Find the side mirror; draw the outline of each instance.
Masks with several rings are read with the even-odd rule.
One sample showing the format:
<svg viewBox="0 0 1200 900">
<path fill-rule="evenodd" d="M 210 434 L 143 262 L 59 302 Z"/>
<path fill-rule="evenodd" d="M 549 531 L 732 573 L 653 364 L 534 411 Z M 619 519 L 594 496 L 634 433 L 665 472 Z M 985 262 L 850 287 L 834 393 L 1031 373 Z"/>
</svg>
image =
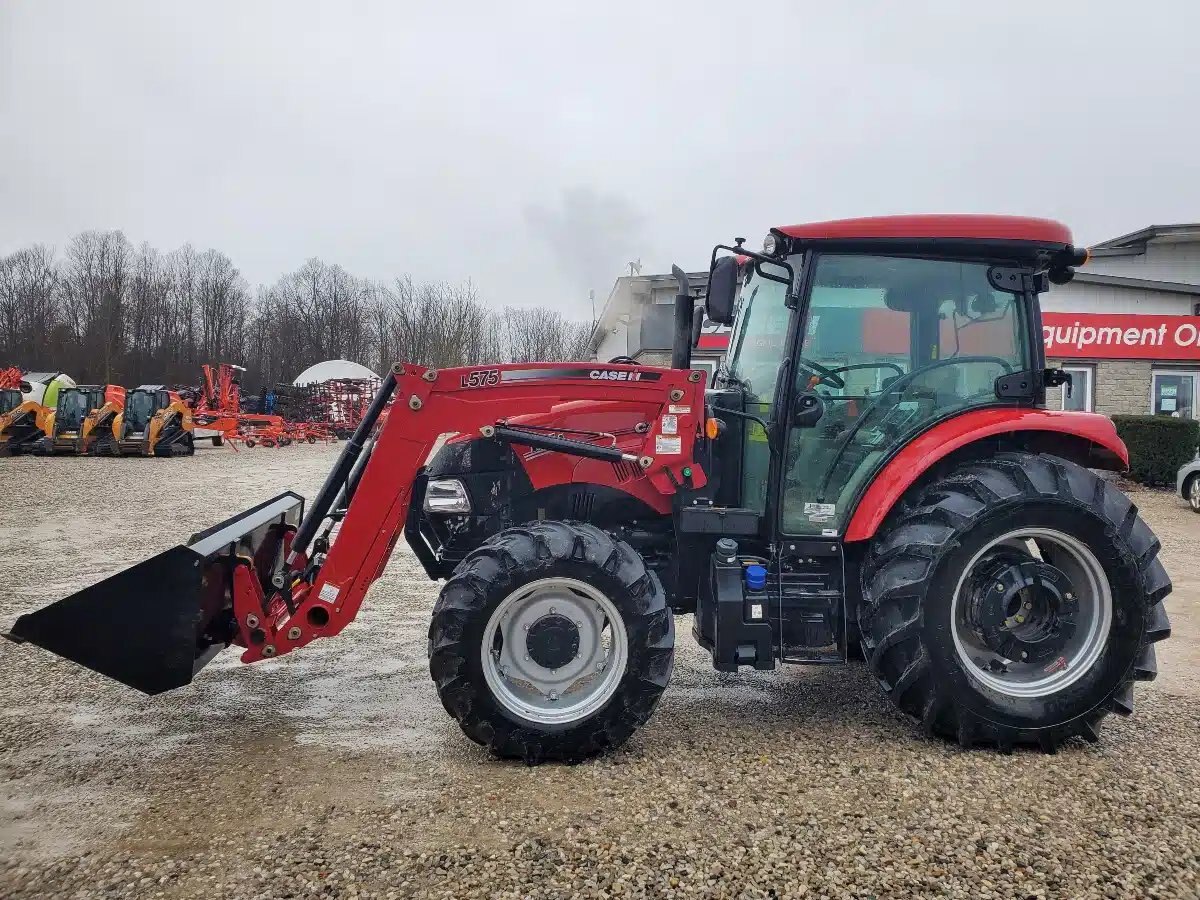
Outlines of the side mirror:
<svg viewBox="0 0 1200 900">
<path fill-rule="evenodd" d="M 814 393 L 803 393 L 797 399 L 793 414 L 793 427 L 811 427 L 816 425 L 823 416 L 825 409 L 824 403 L 820 396 Z"/>
<path fill-rule="evenodd" d="M 734 307 L 738 284 L 739 268 L 735 256 L 722 256 L 715 259 L 710 270 L 705 307 L 708 319 L 726 326 L 732 324 Z"/>
<path fill-rule="evenodd" d="M 704 309 L 698 307 L 693 310 L 693 316 L 691 326 L 691 345 L 697 348 L 701 336 L 705 317 L 705 313 Z"/>
</svg>

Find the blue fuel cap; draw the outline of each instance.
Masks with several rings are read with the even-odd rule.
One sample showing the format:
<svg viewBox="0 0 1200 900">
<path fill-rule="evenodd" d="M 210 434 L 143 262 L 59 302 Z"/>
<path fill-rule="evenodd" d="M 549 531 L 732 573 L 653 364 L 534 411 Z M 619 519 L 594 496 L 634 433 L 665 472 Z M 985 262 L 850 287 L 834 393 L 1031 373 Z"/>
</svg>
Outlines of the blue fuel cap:
<svg viewBox="0 0 1200 900">
<path fill-rule="evenodd" d="M 766 568 L 760 565 L 750 565 L 745 568 L 744 573 L 744 578 L 746 586 L 749 590 L 761 590 L 765 588 L 767 573 Z"/>
</svg>

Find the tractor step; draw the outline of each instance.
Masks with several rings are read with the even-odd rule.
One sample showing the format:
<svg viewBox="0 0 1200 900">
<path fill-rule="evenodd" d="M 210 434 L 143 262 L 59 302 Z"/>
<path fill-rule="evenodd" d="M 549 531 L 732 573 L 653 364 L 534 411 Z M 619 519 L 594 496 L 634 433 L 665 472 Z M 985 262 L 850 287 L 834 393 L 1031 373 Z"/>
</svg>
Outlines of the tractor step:
<svg viewBox="0 0 1200 900">
<path fill-rule="evenodd" d="M 804 664 L 832 664 L 845 662 L 841 647 L 844 643 L 844 581 L 843 560 L 840 542 L 825 540 L 821 541 L 802 541 L 790 544 L 782 563 L 783 571 L 767 581 L 778 598 L 779 653 L 782 662 Z"/>
</svg>

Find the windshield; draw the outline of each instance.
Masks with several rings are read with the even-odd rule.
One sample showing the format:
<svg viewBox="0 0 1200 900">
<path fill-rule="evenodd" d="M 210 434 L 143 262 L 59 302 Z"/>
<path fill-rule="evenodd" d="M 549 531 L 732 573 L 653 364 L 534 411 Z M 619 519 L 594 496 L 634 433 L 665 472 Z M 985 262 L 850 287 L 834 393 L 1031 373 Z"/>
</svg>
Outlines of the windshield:
<svg viewBox="0 0 1200 900">
<path fill-rule="evenodd" d="M 152 392 L 135 391 L 130 394 L 125 413 L 125 426 L 128 431 L 135 432 L 143 432 L 154 412 L 155 396 Z"/>
<path fill-rule="evenodd" d="M 69 389 L 60 393 L 56 413 L 56 424 L 60 429 L 73 430 L 78 430 L 81 426 L 84 419 L 90 410 L 90 397 L 88 393 L 81 390 Z"/>
</svg>

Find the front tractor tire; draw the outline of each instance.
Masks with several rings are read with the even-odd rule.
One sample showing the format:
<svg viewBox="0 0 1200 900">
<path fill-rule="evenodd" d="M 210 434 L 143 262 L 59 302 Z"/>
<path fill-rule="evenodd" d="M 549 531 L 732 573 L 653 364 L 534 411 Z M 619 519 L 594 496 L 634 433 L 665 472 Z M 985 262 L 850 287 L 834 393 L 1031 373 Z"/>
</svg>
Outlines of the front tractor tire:
<svg viewBox="0 0 1200 900">
<path fill-rule="evenodd" d="M 546 761 L 578 762 L 622 745 L 651 716 L 671 676 L 674 654 L 674 622 L 659 579 L 629 545 L 586 523 L 541 521 L 499 532 L 466 557 L 444 587 L 435 606 L 429 632 L 430 671 L 443 705 L 469 738 L 499 757 L 520 759 L 531 765 Z"/>
<path fill-rule="evenodd" d="M 965 464 L 906 498 L 870 546 L 863 568 L 863 597 L 858 616 L 868 666 L 897 707 L 922 721 L 926 732 L 956 739 L 962 746 L 991 745 L 1008 752 L 1016 745 L 1033 744 L 1050 753 L 1070 737 L 1096 742 L 1101 721 L 1110 711 L 1127 716 L 1133 712 L 1133 681 L 1153 679 L 1157 672 L 1154 643 L 1169 636 L 1170 627 L 1163 603 L 1172 585 L 1157 555 L 1160 545 L 1129 499 L 1094 473 L 1067 460 L 1047 455 L 1005 452 L 987 460 Z"/>
</svg>

